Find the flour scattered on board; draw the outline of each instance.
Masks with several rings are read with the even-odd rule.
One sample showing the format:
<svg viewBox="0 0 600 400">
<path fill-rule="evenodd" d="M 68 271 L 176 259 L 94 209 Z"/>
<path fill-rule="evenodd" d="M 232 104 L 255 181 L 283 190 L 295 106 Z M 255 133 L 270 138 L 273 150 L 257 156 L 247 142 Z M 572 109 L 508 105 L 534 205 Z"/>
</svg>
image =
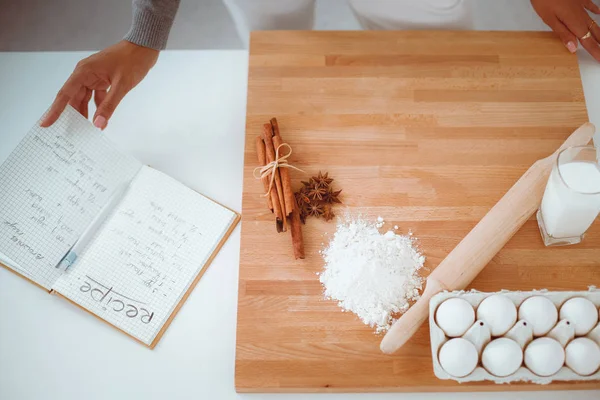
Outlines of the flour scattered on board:
<svg viewBox="0 0 600 400">
<path fill-rule="evenodd" d="M 386 331 L 392 324 L 394 314 L 408 310 L 410 300 L 418 299 L 424 280 L 418 273 L 423 266 L 425 258 L 416 247 L 416 239 L 409 236 L 399 235 L 390 230 L 382 234 L 378 230 L 384 223 L 383 218 L 379 217 L 376 222 L 370 222 L 360 217 L 353 218 L 348 216 L 339 220 L 336 231 L 329 244 L 321 253 L 325 262 L 323 271 L 319 274 L 326 298 L 336 300 L 343 310 L 353 312 L 366 324 L 374 328 L 377 333 Z"/>
</svg>

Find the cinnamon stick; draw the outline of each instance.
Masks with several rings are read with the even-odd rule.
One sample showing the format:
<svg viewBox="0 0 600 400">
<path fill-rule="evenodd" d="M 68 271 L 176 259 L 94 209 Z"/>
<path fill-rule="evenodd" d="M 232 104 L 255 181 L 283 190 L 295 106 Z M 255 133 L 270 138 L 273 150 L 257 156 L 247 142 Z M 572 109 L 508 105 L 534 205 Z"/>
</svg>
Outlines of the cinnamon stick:
<svg viewBox="0 0 600 400">
<path fill-rule="evenodd" d="M 285 218 L 282 211 L 276 189 L 273 184 L 269 192 L 269 196 L 267 196 L 267 203 L 272 212 L 274 212 L 276 217 L 276 229 L 278 233 L 283 232 L 283 222 Z M 267 164 L 266 147 L 262 137 L 258 136 L 256 140 L 256 144 L 259 163 L 263 166 Z M 265 191 L 269 190 L 269 178 L 268 176 L 262 179 Z"/>
<path fill-rule="evenodd" d="M 282 230 L 284 233 L 287 229 L 287 224 L 285 204 L 281 179 L 279 168 L 278 168 L 273 171 L 274 178 L 269 177 L 269 181 L 273 180 L 273 186 L 275 187 L 279 206 L 282 213 L 282 224 L 283 222 Z M 275 161 L 275 149 L 272 136 L 273 132 L 271 123 L 263 124 L 263 137 L 266 149 L 267 163 Z M 274 207 L 276 207 L 275 203 L 275 199 L 273 199 Z"/>
<path fill-rule="evenodd" d="M 286 208 L 286 212 L 290 219 L 290 227 L 293 247 L 295 259 L 304 259 L 305 257 L 303 238 L 302 231 L 302 226 L 300 218 L 300 213 L 293 192 L 291 184 L 290 171 L 286 168 L 281 168 L 280 171 L 282 182 L 284 195 L 284 199 Z M 275 148 L 279 147 L 283 142 L 278 125 L 278 121 L 275 117 L 270 120 L 273 131 L 273 140 Z"/>
<path fill-rule="evenodd" d="M 266 153 L 265 144 L 263 140 L 260 136 L 256 136 L 256 147 L 259 165 L 259 166 L 263 167 L 267 164 L 266 159 Z M 261 178 L 263 186 L 265 193 L 269 190 L 269 181 L 267 177 Z M 270 193 L 266 196 L 268 208 L 274 213 L 274 210 L 272 200 Z"/>
<path fill-rule="evenodd" d="M 293 210 L 290 216 L 290 226 L 293 248 L 295 259 L 305 259 L 304 247 L 301 223 L 300 214 L 297 203 L 294 198 L 293 206 Z"/>
<path fill-rule="evenodd" d="M 280 168 L 280 174 L 282 182 L 284 199 L 286 211 L 284 215 L 289 216 L 294 209 L 295 198 L 291 183 L 290 172 L 288 168 Z M 273 117 L 270 121 L 273 129 L 273 139 L 274 147 L 278 148 L 283 142 L 279 129 L 277 119 Z"/>
</svg>

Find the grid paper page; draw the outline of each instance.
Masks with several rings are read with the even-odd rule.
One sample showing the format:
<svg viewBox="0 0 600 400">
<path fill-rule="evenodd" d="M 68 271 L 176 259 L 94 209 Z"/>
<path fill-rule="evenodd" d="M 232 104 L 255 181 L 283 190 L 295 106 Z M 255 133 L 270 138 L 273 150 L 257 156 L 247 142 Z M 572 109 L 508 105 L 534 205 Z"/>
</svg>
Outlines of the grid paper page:
<svg viewBox="0 0 600 400">
<path fill-rule="evenodd" d="M 110 197 L 113 191 L 123 183 L 130 181 L 142 166 L 137 160 L 121 153 L 86 119 L 68 105 L 57 122 L 48 128 L 41 128 L 38 123 L 34 126 L 0 167 L 0 251 L 5 259 L 12 260 L 13 264 L 9 266 L 49 290 L 62 271 L 55 267 Z"/>
<path fill-rule="evenodd" d="M 72 267 L 57 282 L 54 287 L 56 291 L 145 343 L 150 345 L 176 306 L 230 227 L 235 220 L 235 213 L 206 198 L 164 174 L 149 167 L 144 166 L 133 181 L 125 197 L 99 231 L 96 237 Z"/>
</svg>

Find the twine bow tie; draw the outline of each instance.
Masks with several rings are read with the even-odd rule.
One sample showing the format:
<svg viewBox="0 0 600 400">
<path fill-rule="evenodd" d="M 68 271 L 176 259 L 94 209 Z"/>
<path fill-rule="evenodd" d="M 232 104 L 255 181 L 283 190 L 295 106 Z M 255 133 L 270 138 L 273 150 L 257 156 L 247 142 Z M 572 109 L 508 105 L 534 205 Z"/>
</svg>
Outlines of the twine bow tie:
<svg viewBox="0 0 600 400">
<path fill-rule="evenodd" d="M 288 163 L 288 159 L 292 153 L 292 149 L 290 145 L 286 143 L 281 143 L 277 148 L 275 152 L 275 160 L 262 167 L 256 167 L 253 172 L 254 177 L 257 179 L 262 179 L 270 175 L 271 176 L 267 192 L 262 196 L 265 197 L 270 194 L 274 181 L 275 175 L 276 170 L 281 167 L 287 168 L 291 168 L 304 173 L 302 169 L 296 167 Z M 288 153 L 280 157 L 279 152 L 282 147 L 286 147 L 289 151 Z"/>
</svg>

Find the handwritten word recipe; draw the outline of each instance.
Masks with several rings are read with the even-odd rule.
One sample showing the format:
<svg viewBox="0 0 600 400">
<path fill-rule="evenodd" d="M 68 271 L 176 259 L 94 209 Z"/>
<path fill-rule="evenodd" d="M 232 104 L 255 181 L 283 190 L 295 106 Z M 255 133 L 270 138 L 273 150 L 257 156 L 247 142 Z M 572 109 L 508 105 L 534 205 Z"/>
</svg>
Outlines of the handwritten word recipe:
<svg viewBox="0 0 600 400">
<path fill-rule="evenodd" d="M 116 187 L 132 179 L 142 165 L 136 160 L 116 150 L 108 140 L 73 109 L 68 107 L 55 124 L 50 128 L 34 127 L 0 167 L 0 247 L 4 255 L 16 263 L 13 267 L 48 290 L 61 273 L 55 267 L 61 259 L 108 200 Z"/>
<path fill-rule="evenodd" d="M 150 344 L 228 230 L 235 217 L 234 213 L 191 190 L 164 174 L 149 167 L 142 167 L 121 203 L 116 208 L 97 236 L 80 257 L 76 264 L 54 285 L 54 289 L 145 343 Z"/>
</svg>

